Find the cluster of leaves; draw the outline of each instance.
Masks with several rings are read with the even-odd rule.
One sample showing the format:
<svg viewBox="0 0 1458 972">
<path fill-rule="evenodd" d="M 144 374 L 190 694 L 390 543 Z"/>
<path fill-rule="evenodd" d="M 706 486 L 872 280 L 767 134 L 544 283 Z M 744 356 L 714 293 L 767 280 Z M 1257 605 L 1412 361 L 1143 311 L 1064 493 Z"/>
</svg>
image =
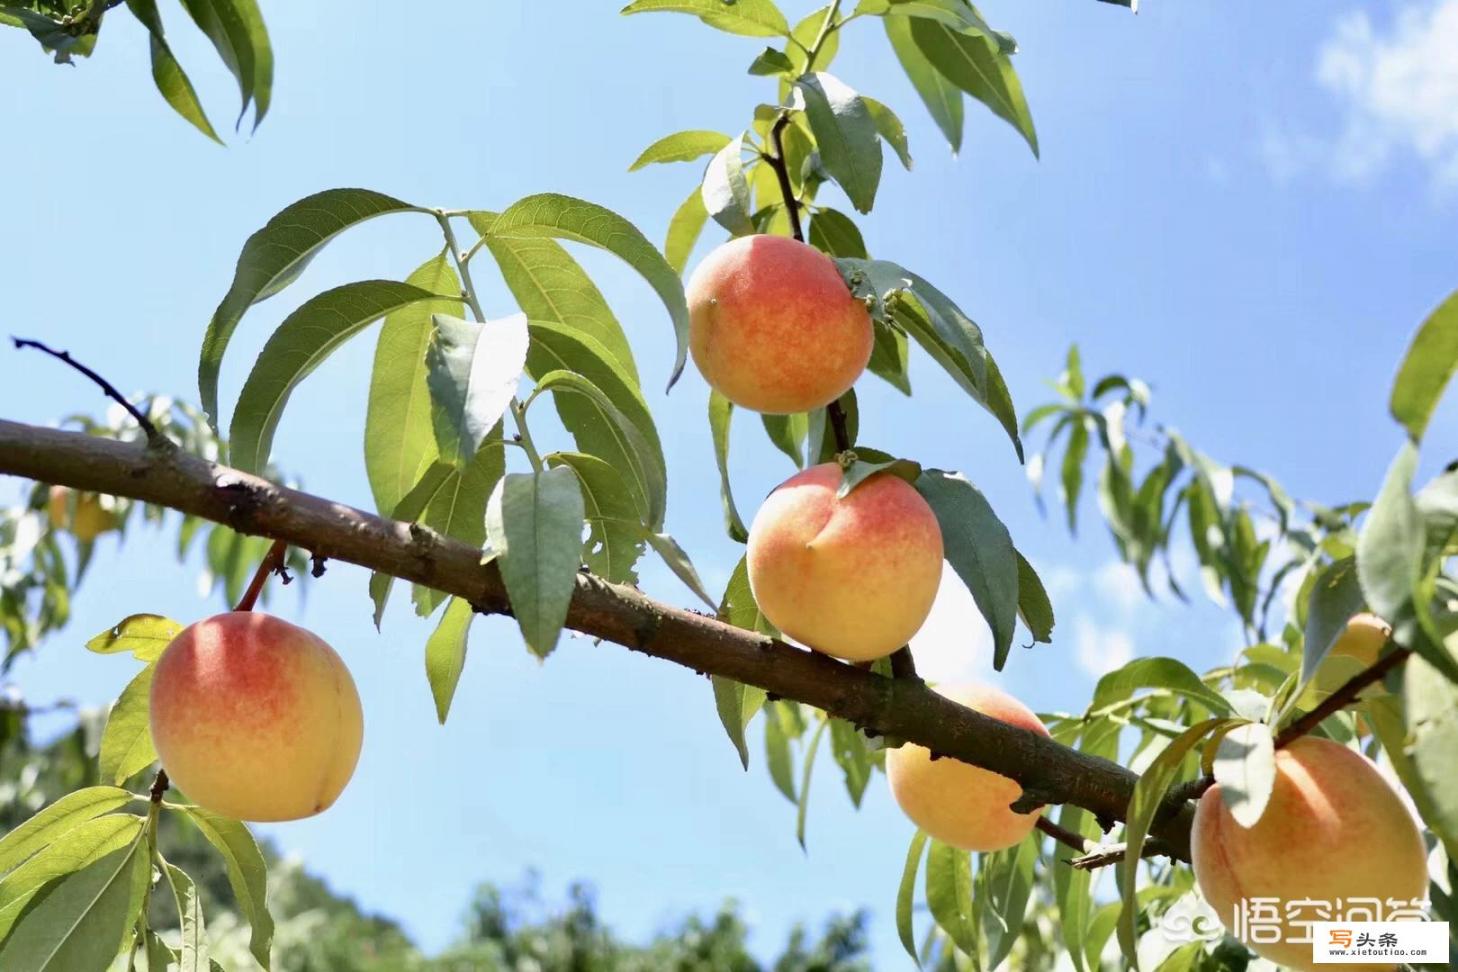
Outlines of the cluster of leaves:
<svg viewBox="0 0 1458 972">
<path fill-rule="evenodd" d="M 0 627 L 7 644 L 0 671 L 6 671 L 20 653 L 33 649 L 47 634 L 62 628 L 70 617 L 70 601 L 86 574 L 96 545 L 114 534 L 122 538 L 134 522 L 155 526 L 172 517 L 165 507 L 105 496 L 93 498 L 106 513 L 107 530 L 98 537 L 82 539 L 71 533 L 68 512 L 55 508 L 47 485 L 37 483 L 24 504 L 0 510 Z M 269 542 L 190 515 L 180 515 L 176 548 L 179 559 L 185 558 L 196 545 L 204 549 L 203 591 L 217 591 L 228 605 L 237 600 Z M 221 444 L 198 411 L 185 403 L 154 395 L 138 406 L 155 427 L 183 450 L 209 460 L 219 459 Z M 102 420 L 85 415 L 69 416 L 61 425 L 114 441 L 146 442 L 145 433 L 124 409 L 114 406 Z M 297 575 L 307 574 L 307 559 L 298 550 L 290 554 L 289 565 Z M 75 513 L 76 496 L 67 499 L 69 513 Z M 266 474 L 280 479 L 279 471 L 270 467 Z"/>
<path fill-rule="evenodd" d="M 273 56 L 269 38 L 256 0 L 181 0 L 181 4 L 195 25 L 213 45 L 219 57 L 237 82 L 241 101 L 239 125 L 250 107 L 254 108 L 254 129 L 264 119 L 271 102 L 273 82 Z M 124 0 L 14 0 L 0 5 L 0 25 L 24 28 L 57 63 L 73 63 L 74 57 L 89 57 L 94 51 L 106 15 Z M 212 140 L 221 142 L 190 80 L 169 46 L 156 0 L 125 0 L 126 8 L 148 32 L 153 80 L 160 94 L 180 116 Z"/>
</svg>

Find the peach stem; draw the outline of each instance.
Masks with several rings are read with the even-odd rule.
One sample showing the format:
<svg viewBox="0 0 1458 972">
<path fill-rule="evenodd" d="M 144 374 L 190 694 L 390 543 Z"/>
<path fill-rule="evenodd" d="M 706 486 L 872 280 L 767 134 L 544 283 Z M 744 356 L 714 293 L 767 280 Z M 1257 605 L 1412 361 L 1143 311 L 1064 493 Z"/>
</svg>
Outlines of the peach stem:
<svg viewBox="0 0 1458 972">
<path fill-rule="evenodd" d="M 274 573 L 283 569 L 284 559 L 289 545 L 281 540 L 276 540 L 263 560 L 242 597 L 235 608 L 234 611 L 252 611 L 269 576 Z"/>
</svg>

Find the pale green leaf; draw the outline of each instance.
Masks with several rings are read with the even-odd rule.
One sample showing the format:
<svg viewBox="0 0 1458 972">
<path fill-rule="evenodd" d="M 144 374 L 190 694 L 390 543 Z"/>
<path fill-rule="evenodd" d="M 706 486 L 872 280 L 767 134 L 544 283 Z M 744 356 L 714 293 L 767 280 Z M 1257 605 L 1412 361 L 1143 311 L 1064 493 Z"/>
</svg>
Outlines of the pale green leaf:
<svg viewBox="0 0 1458 972">
<path fill-rule="evenodd" d="M 469 629 L 475 614 L 468 600 L 451 597 L 438 625 L 427 641 L 425 649 L 425 664 L 427 677 L 435 704 L 439 723 L 445 724 L 452 699 L 465 663 Z"/>
<path fill-rule="evenodd" d="M 695 15 L 711 26 L 724 31 L 745 36 L 765 37 L 772 36 L 787 36 L 790 32 L 788 22 L 772 0 L 734 0 L 730 3 L 723 0 L 635 0 L 622 9 L 623 14 L 659 11 L 677 12 Z"/>
<path fill-rule="evenodd" d="M 186 815 L 222 857 L 235 902 L 242 916 L 250 924 L 250 951 L 266 971 L 271 968 L 271 945 L 274 933 L 274 923 L 266 902 L 266 863 L 253 836 L 242 822 L 223 817 L 199 807 L 191 806 L 185 809 Z"/>
<path fill-rule="evenodd" d="M 119 785 L 154 762 L 157 757 L 150 731 L 150 692 L 156 665 L 152 663 L 146 666 L 125 688 L 110 712 L 100 743 L 99 768 L 102 778 Z"/>
<path fill-rule="evenodd" d="M 149 662 L 157 659 L 176 636 L 183 630 L 182 625 L 168 618 L 153 614 L 134 614 L 124 619 L 116 625 L 86 642 L 87 650 L 103 654 L 129 652 L 140 661 Z"/>
<path fill-rule="evenodd" d="M 651 164 L 689 161 L 716 153 L 730 141 L 730 137 L 719 132 L 704 130 L 689 130 L 675 133 L 659 139 L 643 151 L 630 167 L 628 171 L 634 171 Z"/>
<path fill-rule="evenodd" d="M 1389 407 L 1394 418 L 1404 426 L 1414 441 L 1420 440 L 1433 413 L 1447 385 L 1458 366 L 1458 291 L 1443 301 L 1426 319 L 1411 342 L 1393 384 Z"/>
<path fill-rule="evenodd" d="M 486 516 L 487 540 L 499 566 L 515 617 L 530 651 L 544 659 L 555 647 L 569 608 L 580 563 L 581 530 L 586 511 L 576 475 L 569 469 L 560 467 L 536 473 L 506 475 L 488 502 Z"/>
<path fill-rule="evenodd" d="M 805 112 L 818 146 L 822 164 L 846 193 L 857 210 L 865 214 L 872 209 L 882 170 L 882 151 L 877 126 L 865 102 L 856 92 L 832 75 L 823 72 L 800 77 L 796 82 L 805 100 Z"/>
<path fill-rule="evenodd" d="M 442 456 L 463 465 L 471 460 L 495 429 L 513 400 L 525 365 L 529 342 L 526 316 L 520 313 L 500 320 L 475 323 L 438 313 L 432 317 L 434 332 L 426 354 L 426 382 L 430 393 L 436 444 Z"/>
</svg>

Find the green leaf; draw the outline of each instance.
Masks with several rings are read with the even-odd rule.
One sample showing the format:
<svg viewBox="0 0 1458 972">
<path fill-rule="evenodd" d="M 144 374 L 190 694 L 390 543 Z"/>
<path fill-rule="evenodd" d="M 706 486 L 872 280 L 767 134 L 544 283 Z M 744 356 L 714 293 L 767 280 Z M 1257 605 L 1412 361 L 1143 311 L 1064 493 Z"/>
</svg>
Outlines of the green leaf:
<svg viewBox="0 0 1458 972">
<path fill-rule="evenodd" d="M 1355 560 L 1348 556 L 1323 568 L 1316 576 L 1312 584 L 1308 601 L 1302 667 L 1302 682 L 1311 681 L 1323 660 L 1352 617 L 1363 609 L 1364 601 Z"/>
<path fill-rule="evenodd" d="M 427 641 L 425 651 L 425 667 L 440 724 L 445 724 L 452 699 L 465 663 L 468 633 L 475 614 L 468 600 L 453 597 L 449 599 L 440 622 Z"/>
<path fill-rule="evenodd" d="M 1458 365 L 1458 292 L 1454 292 L 1435 309 L 1424 322 L 1411 342 L 1394 382 L 1389 405 L 1392 416 L 1407 429 L 1409 435 L 1415 442 L 1422 438 L 1429 420 Z"/>
<path fill-rule="evenodd" d="M 40 972 L 106 972 L 137 918 L 150 873 L 146 842 L 137 835 L 128 846 L 113 852 L 66 877 L 18 921 L 0 953 L 0 968 Z"/>
<path fill-rule="evenodd" d="M 603 409 L 594 395 L 573 393 L 554 394 L 554 402 L 560 418 L 581 452 L 598 456 L 622 473 L 639 504 L 639 520 L 652 527 L 660 527 L 666 502 L 666 468 L 659 438 L 650 412 L 635 379 L 621 368 L 603 346 L 588 335 L 554 322 L 534 321 L 529 324 L 532 339 L 527 360 L 527 372 L 540 383 L 550 372 L 563 370 L 579 374 L 608 397 L 618 413 Z M 625 417 L 637 431 L 636 436 L 621 429 L 621 420 Z"/>
<path fill-rule="evenodd" d="M 116 625 L 92 638 L 85 644 L 88 650 L 102 654 L 129 652 L 138 660 L 148 662 L 156 660 L 183 628 L 179 623 L 163 616 L 146 613 L 130 615 Z"/>
<path fill-rule="evenodd" d="M 702 196 L 701 188 L 696 186 L 671 217 L 664 248 L 665 257 L 677 273 L 682 274 L 694 247 L 709 217 Z"/>
<path fill-rule="evenodd" d="M 765 705 L 764 729 L 767 765 L 773 782 L 777 788 L 790 802 L 798 804 L 793 776 L 793 763 L 789 745 L 789 740 L 782 722 L 782 712 L 777 704 Z"/>
<path fill-rule="evenodd" d="M 716 708 L 720 721 L 739 755 L 743 767 L 748 770 L 748 753 L 745 731 L 749 722 L 762 706 L 765 699 L 763 690 L 742 684 L 722 676 L 711 676 L 711 682 L 715 698 Z"/>
<path fill-rule="evenodd" d="M 154 83 L 164 99 L 181 117 L 215 142 L 222 143 L 209 120 L 189 79 L 166 42 L 164 28 L 154 0 L 127 0 L 127 7 L 149 31 L 151 64 Z"/>
<path fill-rule="evenodd" d="M 112 813 L 77 823 L 64 831 L 47 829 L 48 843 L 7 874 L 0 884 L 0 941 L 19 920 L 23 918 L 45 885 L 58 878 L 80 871 L 101 858 L 132 844 L 142 830 L 144 819 L 136 815 Z"/>
<path fill-rule="evenodd" d="M 1136 894 L 1136 880 L 1143 848 L 1155 816 L 1189 752 L 1209 735 L 1236 724 L 1235 720 L 1211 719 L 1194 725 L 1169 743 L 1154 760 L 1136 784 L 1130 803 L 1125 832 L 1126 855 L 1116 866 L 1123 904 L 1117 924 L 1118 938 L 1122 952 L 1137 971 L 1136 928 L 1139 912 Z"/>
<path fill-rule="evenodd" d="M 962 33 L 934 20 L 912 17 L 909 30 L 916 45 L 937 70 L 948 80 L 984 104 L 1022 134 L 1036 157 L 1039 151 L 1036 133 L 1020 82 L 1007 55 L 1000 50 L 997 42 L 987 37 Z"/>
<path fill-rule="evenodd" d="M 427 384 L 430 393 L 436 442 L 442 456 L 462 464 L 470 461 L 498 424 L 514 398 L 525 365 L 530 336 L 525 315 L 517 314 L 501 320 L 474 323 L 439 313 L 433 316 L 434 333 L 426 354 Z"/>
<path fill-rule="evenodd" d="M 641 521 L 654 531 L 662 524 L 666 502 L 666 485 L 661 466 L 653 460 L 656 443 L 651 443 L 642 433 L 640 425 L 622 411 L 607 393 L 582 374 L 566 370 L 557 370 L 540 375 L 529 402 L 544 392 L 551 392 L 559 402 L 564 395 L 578 396 L 586 400 L 609 425 L 614 438 L 615 454 L 624 454 L 628 459 L 627 468 L 632 474 L 630 481 L 647 504 Z"/>
<path fill-rule="evenodd" d="M 1039 836 L 1034 833 L 1015 846 L 983 857 L 980 866 L 979 883 L 984 892 L 983 927 L 988 952 L 987 969 L 997 969 L 1007 959 L 1022 931 L 1035 878 L 1034 870 L 1039 854 Z"/>
<path fill-rule="evenodd" d="M 893 459 L 882 461 L 871 461 L 856 459 L 843 473 L 836 495 L 836 499 L 843 499 L 862 483 L 872 476 L 883 472 L 901 479 L 914 485 L 923 472 L 920 464 L 907 459 Z"/>
<path fill-rule="evenodd" d="M 275 430 L 293 389 L 343 343 L 380 317 L 421 301 L 440 299 L 436 295 L 408 283 L 382 280 L 367 280 L 336 287 L 312 298 L 287 317 L 264 346 L 240 394 L 232 420 L 229 437 L 231 464 L 245 471 L 261 473 L 268 461 Z"/>
<path fill-rule="evenodd" d="M 940 525 L 946 558 L 972 594 L 979 610 L 991 628 L 994 641 L 994 667 L 1001 671 L 1010 651 L 1018 608 L 1018 562 L 1009 533 L 981 492 L 962 475 L 931 469 L 922 473 L 914 485 L 931 507 Z"/>
<path fill-rule="evenodd" d="M 898 935 L 907 953 L 919 967 L 920 962 L 915 943 L 913 916 L 913 908 L 916 879 L 924 854 L 927 835 L 918 828 L 910 843 L 898 891 L 895 913 Z"/>
<path fill-rule="evenodd" d="M 530 238 L 549 237 L 593 245 L 619 256 L 641 275 L 658 294 L 671 315 L 676 339 L 675 363 L 669 382 L 669 388 L 677 379 L 686 363 L 689 320 L 682 284 L 676 271 L 642 234 L 624 218 L 596 204 L 563 195 L 547 193 L 526 197 L 507 208 L 491 226 L 490 238 Z"/>
<path fill-rule="evenodd" d="M 146 666 L 125 688 L 110 712 L 100 743 L 99 768 L 101 777 L 119 786 L 132 776 L 153 763 L 157 757 L 150 731 L 150 692 L 156 665 L 152 663 Z"/>
<path fill-rule="evenodd" d="M 224 352 L 241 318 L 251 305 L 269 297 L 293 282 L 316 253 L 339 233 L 371 218 L 390 213 L 417 210 L 412 206 L 392 197 L 362 189 L 333 189 L 309 196 L 285 208 L 248 239 L 240 255 L 232 285 L 214 313 L 205 336 L 199 364 L 199 384 L 202 404 L 214 429 L 218 429 L 218 377 Z"/>
<path fill-rule="evenodd" d="M 416 522 L 434 498 L 458 470 L 451 464 L 437 459 L 425 469 L 420 478 L 398 502 L 389 514 L 391 518 L 404 522 Z M 373 572 L 369 582 L 369 594 L 375 606 L 374 622 L 378 632 L 393 583 L 395 577 L 385 573 Z"/>
<path fill-rule="evenodd" d="M 1219 785 L 1222 802 L 1239 825 L 1248 829 L 1259 821 L 1269 801 L 1276 776 L 1274 740 L 1269 726 L 1258 722 L 1250 722 L 1231 729 L 1220 738 L 1212 765 L 1212 775 Z"/>
<path fill-rule="evenodd" d="M 252 835 L 244 824 L 195 806 L 187 806 L 183 811 L 204 837 L 218 852 L 223 859 L 229 883 L 238 910 L 251 927 L 250 951 L 265 970 L 270 968 L 270 954 L 275 925 L 266 904 L 266 863 Z"/>
<path fill-rule="evenodd" d="M 859 807 L 863 796 L 872 774 L 872 759 L 864 738 L 853 724 L 841 719 L 830 718 L 832 754 L 842 770 L 848 794 L 854 806 Z"/>
<path fill-rule="evenodd" d="M 1357 542 L 1357 571 L 1363 593 L 1373 612 L 1384 618 L 1400 617 L 1411 601 L 1420 580 L 1425 543 L 1424 528 L 1411 492 L 1412 481 L 1418 458 L 1417 448 L 1412 441 L 1404 443 L 1390 467 L 1380 491 L 1366 517 Z"/>
<path fill-rule="evenodd" d="M 558 468 L 530 474 L 507 474 L 487 504 L 486 530 L 489 547 L 495 554 L 516 620 L 530 651 L 544 659 L 555 646 L 568 611 L 580 563 L 581 530 L 586 512 L 576 476 L 570 469 Z"/>
<path fill-rule="evenodd" d="M 809 794 L 814 762 L 829 720 L 822 720 L 812 735 L 806 749 L 797 803 L 797 823 L 796 832 L 797 840 L 802 849 L 806 849 L 805 835 Z"/>
<path fill-rule="evenodd" d="M 597 575 L 617 583 L 637 583 L 637 575 L 634 568 L 647 542 L 634 495 L 617 469 L 598 457 L 576 452 L 550 454 L 546 459 L 548 466 L 568 466 L 577 475 L 582 492 L 589 532 L 582 551 L 583 562 Z"/>
<path fill-rule="evenodd" d="M 791 63 L 791 75 L 796 76 L 805 73 L 808 65 L 808 53 L 819 39 L 821 43 L 815 65 L 822 68 L 829 65 L 838 53 L 840 29 L 833 29 L 820 38 L 828 16 L 834 16 L 831 4 L 813 10 L 799 21 L 791 32 L 792 42 L 787 47 L 788 58 Z M 782 99 L 788 92 L 787 86 L 781 85 Z M 838 23 L 843 23 L 842 17 Z"/>
<path fill-rule="evenodd" d="M 846 193 L 857 210 L 867 214 L 872 208 L 882 169 L 882 151 L 876 124 L 865 102 L 856 92 L 833 75 L 819 72 L 798 78 L 796 83 L 805 99 L 805 114 L 818 145 L 822 164 Z"/>
<path fill-rule="evenodd" d="M 748 74 L 760 76 L 792 75 L 795 71 L 795 63 L 783 52 L 771 47 L 767 47 L 757 56 L 748 69 Z"/>
<path fill-rule="evenodd" d="M 870 114 L 878 133 L 894 151 L 904 168 L 910 171 L 913 167 L 913 160 L 910 154 L 908 138 L 903 124 L 895 112 L 883 103 L 870 97 L 862 96 L 863 101 Z"/>
<path fill-rule="evenodd" d="M 880 377 L 905 395 L 910 396 L 912 391 L 909 379 L 909 346 L 906 332 L 878 321 L 875 325 L 873 351 L 867 367 L 870 372 Z"/>
<path fill-rule="evenodd" d="M 1363 708 L 1404 786 L 1413 798 L 1424 822 L 1443 843 L 1451 862 L 1458 851 L 1458 778 L 1451 772 L 1458 749 L 1458 705 L 1458 688 L 1421 657 L 1412 657 L 1406 662 L 1402 673 L 1403 693 L 1364 701 Z"/>
<path fill-rule="evenodd" d="M 928 909 L 937 925 L 946 932 L 956 946 L 969 956 L 978 956 L 977 932 L 972 912 L 972 878 L 969 853 L 932 839 L 926 861 L 925 888 Z"/>
<path fill-rule="evenodd" d="M 715 606 L 715 602 L 705 588 L 687 553 L 673 537 L 666 533 L 656 533 L 644 530 L 644 536 L 648 543 L 677 577 L 712 610 Z"/>
<path fill-rule="evenodd" d="M 173 864 L 164 862 L 162 873 L 172 893 L 179 918 L 180 950 L 175 954 L 179 972 L 208 972 L 210 965 L 203 909 L 196 884 L 186 872 Z"/>
<path fill-rule="evenodd" d="M 480 547 L 485 539 L 484 516 L 488 498 L 505 471 L 504 446 L 497 431 L 491 443 L 479 451 L 471 462 L 463 468 L 452 465 L 445 480 L 428 500 L 420 522 L 441 534 L 474 547 Z M 429 616 L 445 599 L 446 595 L 434 589 L 416 585 L 412 592 L 418 615 Z"/>
<path fill-rule="evenodd" d="M 851 218 L 835 209 L 819 208 L 810 221 L 808 239 L 811 245 L 834 257 L 867 258 L 866 246 L 863 237 Z"/>
<path fill-rule="evenodd" d="M 1084 462 L 1088 452 L 1090 440 L 1087 421 L 1080 417 L 1075 417 L 1072 422 L 1061 468 L 1061 489 L 1070 533 L 1076 533 L 1078 504 L 1082 489 Z"/>
<path fill-rule="evenodd" d="M 762 414 L 761 418 L 764 429 L 772 444 L 789 458 L 797 468 L 804 468 L 804 458 L 803 451 L 808 432 L 808 418 L 806 413 L 794 413 L 792 414 Z"/>
<path fill-rule="evenodd" d="M 1160 689 L 1198 703 L 1215 715 L 1230 715 L 1233 711 L 1228 701 L 1208 685 L 1189 667 L 1176 659 L 1163 657 L 1136 658 L 1122 667 L 1099 678 L 1088 712 L 1092 715 L 1109 706 L 1130 698 L 1140 689 L 1149 688 Z"/>
<path fill-rule="evenodd" d="M 1055 622 L 1052 604 L 1041 580 L 1032 566 L 1020 552 L 1015 551 L 1018 565 L 1018 615 L 1029 630 L 1035 642 L 1050 643 Z"/>
<path fill-rule="evenodd" d="M 740 543 L 747 542 L 747 531 L 733 500 L 728 464 L 729 437 L 734 405 L 717 390 L 711 390 L 708 407 L 709 419 L 716 460 L 720 476 L 720 494 L 724 512 L 725 528 L 730 538 Z"/>
<path fill-rule="evenodd" d="M 897 17 L 885 17 L 883 24 L 889 41 L 905 73 L 955 153 L 960 151 L 964 120 L 964 97 L 960 89 L 948 80 L 932 63 L 917 45 L 912 35 L 912 25 L 909 18 Z"/>
<path fill-rule="evenodd" d="M 629 168 L 630 173 L 651 164 L 689 161 L 716 153 L 730 141 L 730 137 L 719 132 L 704 130 L 689 130 L 675 133 L 661 138 L 644 150 Z"/>
<path fill-rule="evenodd" d="M 719 619 L 737 627 L 778 638 L 779 633 L 772 623 L 761 613 L 753 594 L 748 578 L 747 560 L 742 556 L 726 586 L 718 614 Z"/>
<path fill-rule="evenodd" d="M 61 842 L 66 834 L 75 827 L 125 806 L 133 799 L 133 794 L 121 788 L 110 786 L 94 786 L 68 793 L 22 822 L 0 839 L 0 875 L 11 871 L 35 854 Z"/>
<path fill-rule="evenodd" d="M 483 237 L 521 311 L 533 320 L 551 321 L 596 340 L 637 388 L 639 376 L 626 334 L 601 293 L 584 270 L 561 244 L 549 238 L 502 238 L 489 234 L 496 218 L 494 214 L 475 212 L 470 215 L 470 223 Z"/>
<path fill-rule="evenodd" d="M 705 170 L 700 193 L 701 201 L 707 215 L 736 237 L 754 232 L 755 228 L 750 216 L 753 206 L 749 184 L 745 174 L 743 159 L 744 135 L 740 134 L 732 139 L 713 156 Z"/>
<path fill-rule="evenodd" d="M 745 36 L 764 37 L 789 35 L 789 24 L 772 0 L 734 0 L 730 3 L 723 0 L 635 0 L 620 11 L 624 14 L 658 11 L 680 12 L 698 16 L 703 22 L 720 30 Z"/>
<path fill-rule="evenodd" d="M 263 20 L 255 0 L 181 0 L 200 30 L 210 39 L 221 59 L 237 81 L 242 103 L 239 116 L 239 124 L 251 103 L 255 108 L 253 129 L 257 128 L 270 108 L 273 79 L 273 56 Z"/>
<path fill-rule="evenodd" d="M 425 354 L 433 333 L 432 314 L 460 312 L 461 299 L 454 297 L 411 303 L 386 316 L 376 344 L 365 423 L 365 466 L 377 509 L 381 515 L 394 516 L 394 510 L 416 481 L 416 474 L 437 456 L 426 376 Z M 434 294 L 460 294 L 460 282 L 445 250 L 418 267 L 405 282 Z"/>
</svg>

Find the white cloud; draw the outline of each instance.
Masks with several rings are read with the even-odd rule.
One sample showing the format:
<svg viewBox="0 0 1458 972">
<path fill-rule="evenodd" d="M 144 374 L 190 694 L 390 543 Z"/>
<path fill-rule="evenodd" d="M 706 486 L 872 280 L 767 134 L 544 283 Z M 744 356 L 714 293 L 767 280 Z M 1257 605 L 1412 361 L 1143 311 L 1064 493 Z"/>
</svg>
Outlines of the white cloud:
<svg viewBox="0 0 1458 972">
<path fill-rule="evenodd" d="M 1314 169 L 1324 169 L 1338 181 L 1357 182 L 1369 179 L 1397 159 L 1412 158 L 1429 167 L 1436 187 L 1446 190 L 1458 189 L 1458 48 L 1458 0 L 1426 0 L 1402 6 L 1388 24 L 1376 25 L 1365 9 L 1340 17 L 1316 56 L 1315 80 L 1339 101 L 1344 117 L 1340 132 L 1324 137 L 1278 129 L 1267 130 L 1257 150 L 1274 178 L 1285 181 Z"/>
<path fill-rule="evenodd" d="M 937 595 L 928 619 L 910 642 L 919 676 L 931 682 L 964 681 L 985 674 L 992 654 L 992 636 L 986 621 L 978 610 L 972 596 L 955 572 L 944 564 Z"/>
<path fill-rule="evenodd" d="M 1118 609 L 1123 614 L 1128 615 L 1137 610 L 1145 601 L 1146 595 L 1136 569 L 1127 563 L 1111 560 L 1098 569 L 1093 576 L 1094 589 L 1102 599 Z"/>
<path fill-rule="evenodd" d="M 1104 628 L 1085 617 L 1079 617 L 1075 623 L 1074 647 L 1076 660 L 1080 668 L 1092 677 L 1097 678 L 1126 664 L 1134 657 L 1134 644 L 1128 633 L 1118 628 Z"/>
</svg>

